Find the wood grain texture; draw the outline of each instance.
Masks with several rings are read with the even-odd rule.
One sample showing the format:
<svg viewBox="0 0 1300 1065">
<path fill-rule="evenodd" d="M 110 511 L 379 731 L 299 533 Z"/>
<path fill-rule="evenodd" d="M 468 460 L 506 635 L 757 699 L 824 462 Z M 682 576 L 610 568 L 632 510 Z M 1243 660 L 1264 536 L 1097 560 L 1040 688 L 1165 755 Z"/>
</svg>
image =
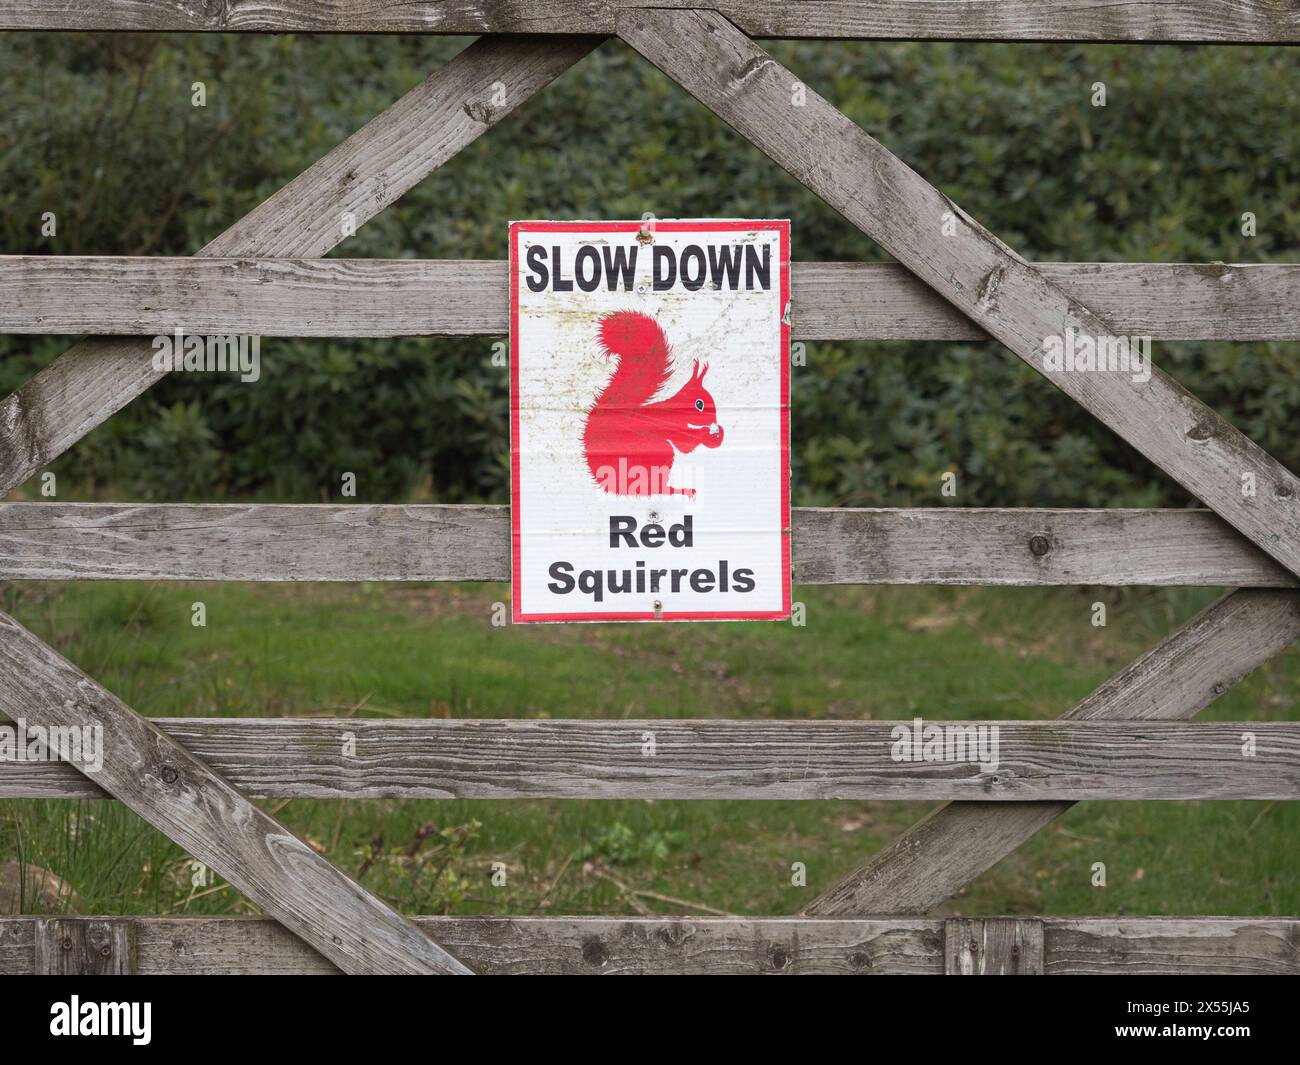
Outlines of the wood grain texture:
<svg viewBox="0 0 1300 1065">
<path fill-rule="evenodd" d="M 945 922 L 945 974 L 950 975 L 1044 975 L 1044 929 L 1042 920 L 1031 918 L 971 918 L 967 919 L 950 919 Z"/>
<path fill-rule="evenodd" d="M 1289 919 L 1269 919 L 1241 921 L 1210 918 L 1062 918 L 1043 921 L 1045 975 L 1139 975 L 1177 973 L 1193 975 L 1294 975 L 1300 962 L 1300 923 Z"/>
<path fill-rule="evenodd" d="M 1105 720 L 1147 721 L 1188 719 L 1241 680 L 1247 674 L 1300 638 L 1300 593 L 1238 590 L 1219 599 L 1081 701 L 1065 718 L 1096 723 Z M 1071 807 L 1072 803 L 1023 803 L 961 802 L 939 808 L 815 899 L 804 912 L 820 916 L 868 915 L 878 913 L 926 913 L 949 898 Z"/>
<path fill-rule="evenodd" d="M 1044 339 L 1070 332 L 1095 338 L 1115 334 L 1114 327 L 1034 268 L 888 150 L 812 90 L 807 90 L 804 106 L 792 106 L 790 88 L 798 79 L 717 12 L 648 9 L 620 13 L 617 26 L 623 39 L 885 249 L 894 258 L 1243 533 L 1294 573 L 1300 572 L 1300 479 L 1157 368 L 1144 384 L 1118 372 L 1048 372 L 1044 367 Z M 1244 474 L 1253 476 L 1258 492 L 1251 498 L 1241 494 Z"/>
<path fill-rule="evenodd" d="M 294 581 L 508 581 L 510 576 L 508 507 L 472 505 L 69 504 L 0 502 L 0 579 L 49 580 L 76 579 Z M 1183 585 L 1221 587 L 1296 587 L 1297 579 L 1211 512 L 1184 510 L 1080 510 L 969 508 L 839 509 L 799 508 L 794 511 L 793 576 L 798 584 L 1091 585 Z"/>
<path fill-rule="evenodd" d="M 343 240 L 342 213 L 351 212 L 358 228 L 591 51 L 599 37 L 492 39 L 478 40 L 197 253 L 205 257 L 258 256 L 320 257 Z M 151 345 L 136 338 L 102 338 L 80 341 L 0 404 L 0 497 L 23 482 L 165 375 L 153 370 Z M 140 3 L 141 10 L 163 8 Z"/>
<path fill-rule="evenodd" d="M 1300 266 L 1292 264 L 1078 263 L 1035 262 L 1034 267 L 1076 301 L 1097 311 L 1119 335 L 1148 335 L 1157 340 L 1290 340 L 1300 336 Z M 895 263 L 794 263 L 792 270 L 793 335 L 804 341 L 868 339 L 889 340 L 989 340 L 989 334 L 910 272 Z"/>
<path fill-rule="evenodd" d="M 711 0 L 711 4 L 753 36 L 807 38 L 1195 42 L 1294 42 L 1300 40 L 1300 20 L 1293 5 L 1266 0 L 1181 0 L 1176 4 L 1139 0 L 1119 5 L 1096 0 L 976 0 L 960 3 L 943 0 Z M 59 29 L 115 31 L 428 33 L 450 34 L 612 32 L 616 13 L 645 0 L 409 0 L 401 4 L 358 3 L 347 0 L 242 0 L 238 3 L 204 4 L 194 0 L 0 0 L 0 29 Z M 698 0 L 660 0 L 657 7 L 689 7 Z"/>
<path fill-rule="evenodd" d="M 478 973 L 500 975 L 528 974 L 619 975 L 650 974 L 744 974 L 937 975 L 945 973 L 945 942 L 955 937 L 954 922 L 914 917 L 872 919 L 794 918 L 445 917 L 416 917 L 416 925 L 463 957 Z M 1300 921 L 1287 918 L 1135 918 L 984 919 L 985 926 L 1007 919 L 1019 923 L 1023 942 L 1037 932 L 1042 944 L 1042 971 L 1047 975 L 1106 974 L 1300 974 Z M 139 973 L 148 975 L 263 974 L 336 974 L 339 970 L 272 920 L 234 917 L 125 917 L 135 928 Z M 34 972 L 36 917 L 0 917 L 0 975 L 24 975 Z"/>
<path fill-rule="evenodd" d="M 1103 800 L 1300 799 L 1300 723 L 925 721 L 944 730 L 945 760 L 933 761 L 896 759 L 897 728 L 913 721 L 549 720 L 162 719 L 150 722 L 250 798 L 285 798 L 763 800 L 977 800 L 999 802 Z M 94 780 L 61 763 L 0 761 L 0 798 L 103 798 Z M 1253 735 L 1258 753 L 1246 758 L 1242 749 L 1247 734 Z"/>
<path fill-rule="evenodd" d="M 35 973 L 39 971 L 36 953 L 36 924 L 38 917 L 12 917 L 0 914 L 0 975 Z"/>
<path fill-rule="evenodd" d="M 508 283 L 505 261 L 81 256 L 0 256 L 0 332 L 49 334 L 170 334 L 178 325 L 191 335 L 332 336 L 337 337 L 503 335 L 508 334 Z M 1094 308 L 1122 335 L 1149 335 L 1158 340 L 1284 340 L 1300 338 L 1300 265 L 1037 263 L 1037 268 L 1076 300 Z M 800 340 L 989 340 L 989 335 L 902 267 L 886 263 L 794 263 L 792 268 L 793 330 Z"/>
<path fill-rule="evenodd" d="M 133 920 L 118 918 L 48 918 L 36 920 L 34 929 L 35 963 L 34 973 L 38 975 L 131 975 L 136 974 L 136 933 L 139 926 Z"/>
<path fill-rule="evenodd" d="M 254 805 L 204 763 L 6 615 L 0 613 L 0 713 L 46 729 L 56 726 L 102 729 L 103 761 L 94 778 L 99 785 L 193 856 L 215 870 L 252 901 L 349 973 L 469 974 L 469 970 L 367 890 L 360 886 Z"/>
</svg>

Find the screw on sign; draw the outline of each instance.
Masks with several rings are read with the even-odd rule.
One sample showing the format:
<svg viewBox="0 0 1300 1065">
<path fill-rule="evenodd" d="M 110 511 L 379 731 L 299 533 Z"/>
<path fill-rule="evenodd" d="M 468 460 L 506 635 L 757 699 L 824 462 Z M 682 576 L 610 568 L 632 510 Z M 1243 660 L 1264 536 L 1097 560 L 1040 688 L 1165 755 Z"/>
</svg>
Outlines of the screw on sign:
<svg viewBox="0 0 1300 1065">
<path fill-rule="evenodd" d="M 784 221 L 658 221 L 647 241 L 644 222 L 515 222 L 510 227 L 513 619 L 517 622 L 778 619 L 790 614 L 789 473 L 789 223 Z"/>
</svg>

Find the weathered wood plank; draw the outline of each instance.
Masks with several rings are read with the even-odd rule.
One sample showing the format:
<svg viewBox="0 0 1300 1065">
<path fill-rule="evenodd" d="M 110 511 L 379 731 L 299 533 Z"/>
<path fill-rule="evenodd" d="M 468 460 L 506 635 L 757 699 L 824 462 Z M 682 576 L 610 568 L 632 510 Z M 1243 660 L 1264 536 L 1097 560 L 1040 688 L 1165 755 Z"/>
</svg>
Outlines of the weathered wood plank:
<svg viewBox="0 0 1300 1065">
<path fill-rule="evenodd" d="M 505 261 L 73 256 L 0 256 L 0 332 L 51 334 L 104 333 L 157 335 L 182 327 L 190 335 L 231 334 L 306 336 L 507 335 L 508 289 Z M 1037 267 L 1074 299 L 1096 309 L 1119 333 L 1163 340 L 1283 340 L 1300 338 L 1300 265 L 1038 263 Z M 902 267 L 888 263 L 794 263 L 793 268 L 793 324 L 800 340 L 989 340 L 988 334 Z"/>
<path fill-rule="evenodd" d="M 289 581 L 507 581 L 510 576 L 508 507 L 465 505 L 68 504 L 48 502 L 0 504 L 0 580 L 94 579 Z M 1083 510 L 948 508 L 920 509 L 800 509 L 794 511 L 793 579 L 800 584 L 1101 585 L 1177 585 L 1237 587 L 1295 587 L 1299 581 L 1211 512 L 1184 510 Z"/>
<path fill-rule="evenodd" d="M 247 795 L 260 798 L 465 799 L 554 798 L 676 800 L 891 800 L 976 799 L 981 801 L 1255 799 L 1300 799 L 1300 723 L 1248 723 L 936 721 L 944 760 L 922 760 L 922 744 L 897 748 L 913 721 L 546 720 L 157 719 L 151 723 Z M 0 761 L 0 798 L 104 798 L 92 779 L 62 763 Z M 1254 737 L 1257 754 L 1242 756 L 1247 732 Z"/>
<path fill-rule="evenodd" d="M 1128 975 L 1181 973 L 1193 975 L 1292 975 L 1300 964 L 1300 921 L 1267 919 L 1239 921 L 1211 918 L 1056 918 L 1043 920 L 1045 975 L 1084 975 L 1117 973 Z"/>
<path fill-rule="evenodd" d="M 29 725 L 102 730 L 102 766 L 79 766 L 99 785 L 199 860 L 214 869 L 252 901 L 349 973 L 466 974 L 470 971 L 411 924 L 253 804 L 204 763 L 6 615 L 0 613 L 0 712 Z"/>
<path fill-rule="evenodd" d="M 419 917 L 413 921 L 431 937 L 445 942 L 477 972 L 485 975 L 536 974 L 611 975 L 656 974 L 941 974 L 943 935 L 941 921 L 914 918 L 906 921 L 834 921 L 781 918 Z M 245 918 L 136 918 L 140 973 L 173 975 L 298 973 L 336 974 L 334 966 L 272 922 Z M 0 975 L 32 971 L 31 948 L 23 949 L 32 918 L 0 918 L 0 941 L 14 944 L 0 953 Z"/>
<path fill-rule="evenodd" d="M 1241 590 L 1223 596 L 1085 698 L 1065 717 L 1094 723 L 1115 719 L 1148 721 L 1189 719 L 1263 663 L 1300 638 L 1300 593 Z M 876 913 L 925 913 L 944 901 L 1071 807 L 1072 803 L 1023 803 L 961 802 L 939 808 L 818 897 L 805 909 L 808 914 L 822 916 L 866 915 Z"/>
<path fill-rule="evenodd" d="M 803 508 L 795 510 L 792 545 L 795 581 L 808 584 L 841 583 L 1028 585 L 1155 585 L 1178 584 L 1219 587 L 1296 587 L 1298 580 L 1210 511 L 1105 509 L 896 508 L 892 509 Z"/>
<path fill-rule="evenodd" d="M 197 253 L 211 257 L 256 256 L 320 257 L 343 240 L 342 213 L 351 212 L 358 228 L 591 51 L 599 37 L 556 38 L 478 40 Z M 78 343 L 0 404 L 0 498 L 29 477 L 164 376 L 151 367 L 152 346 L 135 338 L 98 339 Z"/>
<path fill-rule="evenodd" d="M 0 975 L 23 974 L 33 974 L 40 972 L 36 952 L 36 917 L 14 917 L 0 914 Z"/>
<path fill-rule="evenodd" d="M 1079 335 L 1096 338 L 1116 335 L 1113 327 L 1034 268 L 820 96 L 808 89 L 803 106 L 791 106 L 790 86 L 799 80 L 717 12 L 647 9 L 620 13 L 617 26 L 623 39 L 883 247 L 893 257 L 1295 574 L 1300 571 L 1300 478 L 1157 368 L 1147 381 L 1135 381 L 1129 372 L 1049 372 L 1044 361 L 1045 339 Z M 1257 494 L 1243 495 L 1243 477 L 1252 477 Z"/>
<path fill-rule="evenodd" d="M 413 922 L 485 974 L 748 974 L 937 975 L 945 972 L 945 921 L 922 918 L 845 919 L 811 918 L 416 917 Z M 1300 974 L 1300 921 L 1290 918 L 1048 918 L 1041 919 L 1043 972 L 1048 975 L 1101 974 Z M 337 968 L 270 919 L 209 917 L 144 917 L 123 919 L 135 925 L 139 973 L 148 975 L 263 974 L 337 974 Z M 34 971 L 36 917 L 0 917 L 0 975 L 27 975 Z"/>
<path fill-rule="evenodd" d="M 35 946 L 35 973 L 39 975 L 134 975 L 136 971 L 136 933 L 140 925 L 128 919 L 112 918 L 36 919 L 34 932 Z"/>
<path fill-rule="evenodd" d="M 972 918 L 968 919 L 950 919 L 945 922 L 945 974 L 950 975 L 1044 975 L 1044 925 L 1040 918 Z"/>
<path fill-rule="evenodd" d="M 1078 302 L 1094 309 L 1121 335 L 1148 336 L 1161 341 L 1185 340 L 1264 341 L 1300 338 L 1300 266 L 1292 264 L 1080 263 L 1035 262 L 1034 267 Z M 893 263 L 795 263 L 792 276 L 793 326 L 796 337 L 804 341 L 865 339 L 898 340 L 988 340 L 986 332 L 903 267 Z"/>
<path fill-rule="evenodd" d="M 950 0 L 802 0 L 796 4 L 777 0 L 711 0 L 711 5 L 755 37 L 808 38 L 1196 42 L 1282 43 L 1300 41 L 1300 24 L 1295 7 L 1266 0 L 1182 0 L 1175 4 L 1144 0 L 1115 5 L 1099 0 L 982 0 L 978 3 L 954 3 Z M 260 0 L 256 3 L 220 4 L 177 3 L 161 0 L 0 0 L 0 29 L 225 32 L 430 33 L 447 34 L 612 32 L 617 12 L 646 0 L 409 0 L 400 4 L 360 4 L 346 0 Z M 659 0 L 658 7 L 690 7 L 698 0 Z"/>
</svg>

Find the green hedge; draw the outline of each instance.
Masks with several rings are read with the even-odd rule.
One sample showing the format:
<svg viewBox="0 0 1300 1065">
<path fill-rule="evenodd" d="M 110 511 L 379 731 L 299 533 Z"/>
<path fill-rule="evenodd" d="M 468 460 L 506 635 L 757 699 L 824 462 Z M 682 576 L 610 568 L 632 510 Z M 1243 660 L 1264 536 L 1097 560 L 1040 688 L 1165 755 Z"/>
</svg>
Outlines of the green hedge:
<svg viewBox="0 0 1300 1065">
<path fill-rule="evenodd" d="M 1220 47 L 808 43 L 772 45 L 781 60 L 1027 257 L 1060 260 L 1294 262 L 1300 225 L 1300 108 L 1294 52 Z M 0 129 L 0 221 L 6 253 L 189 255 L 465 45 L 461 40 L 386 37 L 104 36 L 4 34 L 0 39 L 6 118 Z M 357 472 L 360 499 L 504 500 L 508 484 L 505 370 L 492 366 L 490 338 L 448 340 L 263 340 L 263 381 L 252 387 L 226 377 L 174 375 L 58 460 L 62 490 L 160 499 L 269 497 L 307 501 L 337 497 L 341 471 Z M 335 250 L 341 256 L 503 258 L 508 219 L 662 216 L 790 216 L 797 260 L 882 259 L 872 243 L 621 44 L 611 42 Z M 935 505 L 942 470 L 960 472 L 958 505 L 1178 505 L 1188 501 L 1180 489 L 1001 348 L 993 344 L 813 343 L 793 380 L 796 500 L 806 503 Z M 1156 344 L 1156 361 L 1291 467 L 1300 469 L 1296 344 Z M 68 338 L 0 337 L 0 390 L 7 393 L 66 348 Z M 41 212 L 58 213 L 58 236 L 40 237 Z M 207 107 L 190 106 L 192 82 L 206 82 Z M 1258 236 L 1240 235 L 1242 212 L 1258 215 Z M 1107 107 L 1090 106 L 1093 82 L 1107 85 Z"/>
</svg>

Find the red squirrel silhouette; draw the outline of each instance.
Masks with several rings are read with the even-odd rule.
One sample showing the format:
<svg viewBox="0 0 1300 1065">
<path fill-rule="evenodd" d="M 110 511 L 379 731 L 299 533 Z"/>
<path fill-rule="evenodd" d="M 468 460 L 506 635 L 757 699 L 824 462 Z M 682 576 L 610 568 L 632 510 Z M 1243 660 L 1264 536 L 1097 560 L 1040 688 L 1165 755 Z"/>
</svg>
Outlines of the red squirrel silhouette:
<svg viewBox="0 0 1300 1065">
<path fill-rule="evenodd" d="M 715 449 L 723 443 L 724 432 L 717 423 L 716 404 L 702 383 L 708 368 L 696 360 L 690 380 L 673 396 L 652 404 L 650 400 L 671 377 L 672 352 L 665 335 L 655 319 L 641 312 L 623 311 L 605 315 L 598 326 L 598 342 L 605 355 L 616 361 L 615 371 L 588 411 L 584 434 L 584 454 L 594 480 L 606 493 L 624 496 L 663 494 L 694 497 L 697 490 L 669 485 L 675 453 L 689 453 L 700 445 Z"/>
</svg>

